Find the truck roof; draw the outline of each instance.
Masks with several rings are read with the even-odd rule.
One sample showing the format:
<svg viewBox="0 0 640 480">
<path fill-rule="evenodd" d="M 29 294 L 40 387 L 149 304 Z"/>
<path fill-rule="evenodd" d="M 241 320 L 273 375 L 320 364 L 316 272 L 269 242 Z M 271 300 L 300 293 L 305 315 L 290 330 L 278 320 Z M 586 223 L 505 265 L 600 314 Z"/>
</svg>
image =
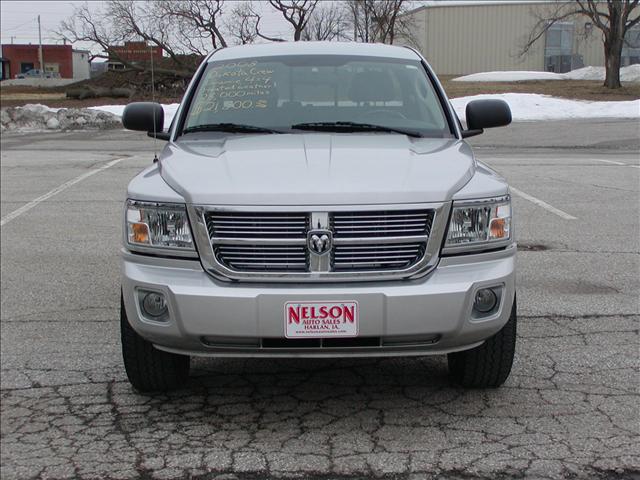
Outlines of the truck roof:
<svg viewBox="0 0 640 480">
<path fill-rule="evenodd" d="M 408 48 L 390 45 L 373 43 L 339 42 L 317 41 L 319 42 L 298 41 L 300 42 L 277 42 L 236 46 L 220 49 L 214 52 L 209 58 L 208 62 L 234 59 L 286 55 L 353 55 L 416 60 L 419 58 L 415 52 Z"/>
</svg>

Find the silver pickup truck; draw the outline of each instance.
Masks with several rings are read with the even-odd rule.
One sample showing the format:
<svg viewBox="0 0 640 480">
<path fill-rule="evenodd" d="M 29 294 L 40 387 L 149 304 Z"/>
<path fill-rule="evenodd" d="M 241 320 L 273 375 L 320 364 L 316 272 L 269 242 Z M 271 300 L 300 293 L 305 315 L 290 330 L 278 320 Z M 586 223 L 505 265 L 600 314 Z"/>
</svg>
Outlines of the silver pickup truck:
<svg viewBox="0 0 640 480">
<path fill-rule="evenodd" d="M 121 331 L 124 362 L 130 383 L 139 391 L 166 390 L 180 386 L 188 379 L 190 356 L 233 357 L 373 357 L 447 354 L 452 380 L 466 387 L 498 387 L 506 380 L 512 367 L 516 336 L 515 267 L 516 256 L 509 189 L 504 179 L 476 159 L 465 138 L 511 122 L 509 106 L 500 100 L 475 100 L 466 106 L 466 129 L 462 126 L 434 72 L 421 55 L 410 48 L 374 44 L 295 42 L 223 48 L 210 54 L 198 68 L 167 131 L 163 130 L 164 112 L 158 103 L 131 103 L 123 113 L 123 126 L 168 141 L 157 161 L 130 181 L 124 212 L 124 246 L 122 253 Z"/>
</svg>

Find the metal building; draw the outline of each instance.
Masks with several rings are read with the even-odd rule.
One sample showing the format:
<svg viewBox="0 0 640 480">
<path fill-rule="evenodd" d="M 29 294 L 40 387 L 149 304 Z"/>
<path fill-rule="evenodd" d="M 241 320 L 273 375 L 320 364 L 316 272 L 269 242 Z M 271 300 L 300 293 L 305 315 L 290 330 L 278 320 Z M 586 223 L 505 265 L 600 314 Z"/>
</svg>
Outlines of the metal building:
<svg viewBox="0 0 640 480">
<path fill-rule="evenodd" d="M 536 0 L 468 1 L 432 0 L 408 13 L 415 27 L 413 40 L 439 75 L 462 75 L 479 72 L 509 70 L 551 71 L 562 73 L 585 66 L 604 66 L 604 60 L 602 33 L 585 16 L 575 16 L 553 25 L 533 46 L 526 55 L 521 55 L 522 49 L 533 27 L 539 19 L 554 6 L 552 2 Z M 640 24 L 627 34 L 627 45 L 623 51 L 622 66 L 640 62 Z"/>
</svg>

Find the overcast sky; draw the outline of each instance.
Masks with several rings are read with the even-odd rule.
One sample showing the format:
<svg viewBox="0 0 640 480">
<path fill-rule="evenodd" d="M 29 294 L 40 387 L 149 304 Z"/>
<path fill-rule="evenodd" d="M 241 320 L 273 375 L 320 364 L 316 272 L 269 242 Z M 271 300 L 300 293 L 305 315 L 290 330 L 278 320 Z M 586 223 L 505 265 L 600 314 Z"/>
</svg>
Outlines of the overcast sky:
<svg viewBox="0 0 640 480">
<path fill-rule="evenodd" d="M 37 15 L 41 16 L 42 39 L 43 43 L 61 44 L 63 42 L 54 34 L 61 22 L 73 14 L 74 5 L 83 5 L 84 1 L 24 1 L 0 0 L 0 31 L 2 44 L 19 43 L 38 43 L 38 32 Z M 264 18 L 261 24 L 265 32 L 271 35 L 279 35 L 290 36 L 288 25 L 278 12 L 269 11 L 265 7 Z M 104 2 L 98 1 L 91 1 L 87 3 L 92 9 L 99 10 Z M 76 48 L 88 49 L 90 44 L 76 44 Z M 226 9 L 231 10 L 232 4 Z M 93 50 L 97 53 L 95 46 Z"/>
</svg>

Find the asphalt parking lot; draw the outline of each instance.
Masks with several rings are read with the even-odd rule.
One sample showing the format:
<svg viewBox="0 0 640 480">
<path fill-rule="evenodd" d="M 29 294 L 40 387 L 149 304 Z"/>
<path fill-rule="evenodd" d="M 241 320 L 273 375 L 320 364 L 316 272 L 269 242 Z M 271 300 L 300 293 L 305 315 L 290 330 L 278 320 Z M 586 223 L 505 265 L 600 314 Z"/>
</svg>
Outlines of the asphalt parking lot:
<svg viewBox="0 0 640 480">
<path fill-rule="evenodd" d="M 506 176 L 513 188 L 519 250 L 518 292 L 519 314 L 517 357 L 511 377 L 502 389 L 467 392 L 448 383 L 445 358 L 361 360 L 195 360 L 190 384 L 180 392 L 154 397 L 135 394 L 126 380 L 119 351 L 119 253 L 122 205 L 128 180 L 151 161 L 151 140 L 139 134 L 122 131 L 3 135 L 1 162 L 1 479 L 52 478 L 268 478 L 274 476 L 326 479 L 386 477 L 415 480 L 425 478 L 640 478 L 640 344 L 638 335 L 640 278 L 640 133 L 637 121 L 523 123 L 473 139 L 478 156 Z"/>
</svg>

